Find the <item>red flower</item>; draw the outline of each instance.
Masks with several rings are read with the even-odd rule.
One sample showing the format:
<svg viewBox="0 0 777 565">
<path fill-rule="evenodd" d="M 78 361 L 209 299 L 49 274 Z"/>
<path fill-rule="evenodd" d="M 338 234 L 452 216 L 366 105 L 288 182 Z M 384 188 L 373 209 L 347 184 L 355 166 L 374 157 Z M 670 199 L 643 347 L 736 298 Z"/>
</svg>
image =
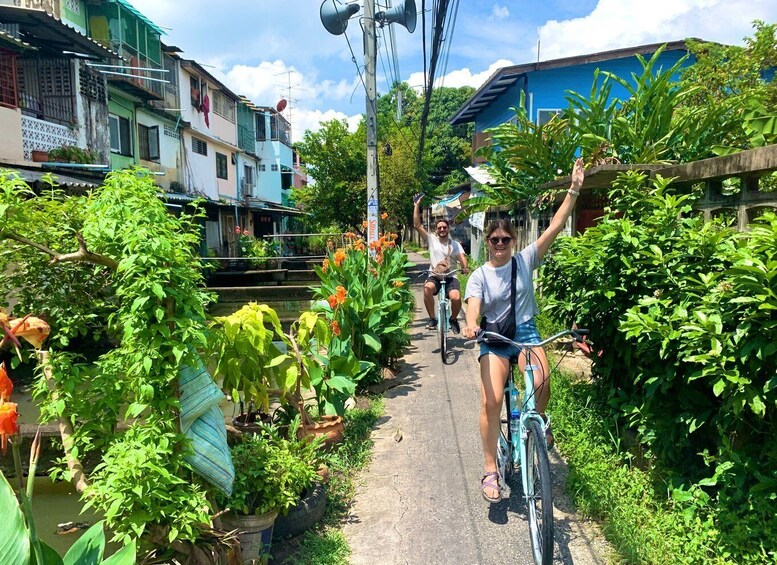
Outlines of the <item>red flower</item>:
<svg viewBox="0 0 777 565">
<path fill-rule="evenodd" d="M 13 390 L 13 384 L 9 377 L 5 367 L 6 367 L 5 362 L 0 366 L 0 401 L 4 401 L 9 399 L 11 394 Z"/>
<path fill-rule="evenodd" d="M 19 433 L 18 419 L 17 404 L 9 402 L 0 402 L 0 450 L 4 456 L 7 449 L 7 440 L 8 436 L 12 436 Z"/>
<path fill-rule="evenodd" d="M 241 229 L 239 226 L 236 226 L 235 229 L 235 233 L 239 235 L 240 235 L 242 230 Z"/>
<path fill-rule="evenodd" d="M 346 301 L 347 293 L 346 289 L 342 286 L 337 286 L 336 289 L 336 298 L 337 304 L 342 304 Z"/>
<path fill-rule="evenodd" d="M 335 336 L 340 336 L 341 334 L 341 330 L 339 326 L 339 324 L 337 320 L 332 321 L 330 328 L 331 327 L 332 331 Z"/>
<path fill-rule="evenodd" d="M 335 295 L 330 295 L 327 299 L 329 304 L 332 309 L 336 308 L 338 303 Z"/>
</svg>

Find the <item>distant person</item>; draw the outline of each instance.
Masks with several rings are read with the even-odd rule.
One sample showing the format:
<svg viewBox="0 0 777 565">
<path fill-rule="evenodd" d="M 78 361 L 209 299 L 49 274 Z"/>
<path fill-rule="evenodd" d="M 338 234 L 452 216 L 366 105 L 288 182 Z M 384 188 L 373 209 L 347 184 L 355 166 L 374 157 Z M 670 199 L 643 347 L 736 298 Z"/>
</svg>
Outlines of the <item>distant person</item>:
<svg viewBox="0 0 777 565">
<path fill-rule="evenodd" d="M 414 227 L 422 237 L 427 240 L 431 271 L 443 273 L 452 271 L 455 267 L 457 260 L 461 265 L 461 273 L 468 273 L 468 268 L 467 258 L 460 243 L 452 239 L 449 234 L 450 228 L 449 220 L 442 218 L 435 221 L 435 233 L 431 234 L 422 226 L 419 206 L 422 196 L 417 194 L 414 200 L 414 211 L 413 215 Z M 459 281 L 456 274 L 446 277 L 446 290 L 451 306 L 450 326 L 452 331 L 457 334 L 461 331 L 457 318 L 461 310 L 462 305 Z M 424 304 L 429 316 L 429 321 L 425 327 L 429 329 L 436 329 L 438 321 L 435 317 L 435 303 L 434 298 L 440 291 L 441 283 L 438 278 L 430 274 L 424 284 Z"/>
<path fill-rule="evenodd" d="M 481 315 L 502 327 L 509 328 L 514 335 L 498 332 L 514 341 L 521 343 L 538 343 L 542 341 L 537 330 L 534 318 L 538 313 L 533 284 L 533 273 L 557 236 L 561 232 L 572 212 L 584 179 L 583 159 L 577 159 L 574 164 L 568 193 L 546 229 L 537 240 L 513 256 L 514 245 L 518 241 L 515 229 L 509 221 L 502 219 L 492 222 L 484 231 L 491 260 L 474 271 L 468 281 L 466 291 L 467 313 L 463 335 L 468 339 L 475 338 L 480 327 Z M 481 383 L 481 401 L 480 430 L 485 459 L 484 474 L 481 480 L 482 495 L 490 504 L 502 500 L 496 465 L 496 454 L 503 400 L 503 392 L 508 378 L 510 357 L 518 356 L 520 371 L 524 371 L 526 360 L 514 346 L 496 347 L 481 342 L 479 356 Z M 548 360 L 543 347 L 534 347 L 531 351 L 532 363 L 540 369 L 534 371 L 534 396 L 537 410 L 546 420 L 544 412 L 550 397 Z M 512 265 L 513 257 L 517 260 L 514 320 L 510 324 Z M 546 424 L 546 434 L 548 449 L 553 447 L 553 436 Z"/>
</svg>

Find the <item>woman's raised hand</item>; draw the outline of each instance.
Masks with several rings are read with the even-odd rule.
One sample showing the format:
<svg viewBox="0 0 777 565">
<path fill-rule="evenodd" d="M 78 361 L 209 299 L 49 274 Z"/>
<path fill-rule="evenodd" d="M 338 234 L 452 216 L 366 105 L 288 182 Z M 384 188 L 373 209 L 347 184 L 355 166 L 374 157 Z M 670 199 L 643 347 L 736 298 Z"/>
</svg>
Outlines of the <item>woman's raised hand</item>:
<svg viewBox="0 0 777 565">
<path fill-rule="evenodd" d="M 580 156 L 575 162 L 573 166 L 572 174 L 571 187 L 574 190 L 579 190 L 582 186 L 584 178 L 584 171 L 583 160 Z"/>
</svg>

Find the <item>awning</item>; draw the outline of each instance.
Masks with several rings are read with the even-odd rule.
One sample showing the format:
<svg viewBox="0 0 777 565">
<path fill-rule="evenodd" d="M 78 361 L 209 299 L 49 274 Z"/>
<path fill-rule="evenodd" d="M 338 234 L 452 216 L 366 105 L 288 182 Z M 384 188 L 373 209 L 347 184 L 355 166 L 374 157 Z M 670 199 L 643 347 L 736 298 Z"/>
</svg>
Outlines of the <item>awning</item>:
<svg viewBox="0 0 777 565">
<path fill-rule="evenodd" d="M 445 198 L 431 205 L 431 211 L 433 215 L 438 214 L 444 210 L 446 211 L 458 213 L 461 209 L 463 201 L 468 199 L 470 195 L 470 191 L 463 191 Z"/>
<path fill-rule="evenodd" d="M 464 168 L 467 173 L 477 182 L 481 184 L 485 184 L 494 185 L 496 182 L 494 178 L 493 178 L 484 166 L 481 165 L 477 166 L 473 166 Z"/>
<path fill-rule="evenodd" d="M 131 4 L 126 0 L 110 0 L 111 2 L 119 4 L 125 8 L 129 11 L 139 19 L 147 24 L 151 28 L 161 36 L 167 33 L 140 12 Z"/>
<path fill-rule="evenodd" d="M 254 210 L 266 211 L 279 213 L 281 215 L 307 215 L 309 214 L 299 209 L 255 198 L 249 198 L 248 200 L 250 208 Z"/>
<path fill-rule="evenodd" d="M 0 22 L 9 24 L 14 23 L 19 24 L 24 40 L 33 45 L 63 51 L 77 51 L 103 59 L 120 58 L 118 54 L 106 48 L 99 43 L 44 11 L 4 5 L 0 5 Z"/>
<path fill-rule="evenodd" d="M 21 50 L 34 49 L 30 44 L 15 38 L 14 36 L 0 29 L 0 45 L 4 44 L 9 45 L 16 48 Z"/>
<path fill-rule="evenodd" d="M 0 164 L 0 172 L 9 172 L 17 175 L 26 182 L 31 185 L 38 183 L 42 183 L 48 185 L 48 181 L 43 177 L 50 175 L 57 186 L 68 186 L 78 188 L 96 188 L 101 184 L 96 181 L 89 181 L 71 176 L 47 171 L 43 171 L 9 168 Z"/>
</svg>

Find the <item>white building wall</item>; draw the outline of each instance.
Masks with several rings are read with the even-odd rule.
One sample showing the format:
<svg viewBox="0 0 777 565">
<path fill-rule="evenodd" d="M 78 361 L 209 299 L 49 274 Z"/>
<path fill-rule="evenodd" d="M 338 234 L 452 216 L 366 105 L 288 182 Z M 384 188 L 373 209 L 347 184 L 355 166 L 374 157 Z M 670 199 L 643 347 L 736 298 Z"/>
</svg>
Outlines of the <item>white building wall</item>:
<svg viewBox="0 0 777 565">
<path fill-rule="evenodd" d="M 0 159 L 7 162 L 9 161 L 20 162 L 25 159 L 23 148 L 22 137 L 22 119 L 20 110 L 0 107 L 0 130 L 3 140 L 0 144 Z"/>
<path fill-rule="evenodd" d="M 138 124 L 148 127 L 159 127 L 159 149 L 160 157 L 159 162 L 139 159 L 139 164 L 155 172 L 161 172 L 165 174 L 156 178 L 157 183 L 166 189 L 170 189 L 170 183 L 182 178 L 182 167 L 180 133 L 175 131 L 175 124 L 156 115 L 144 111 L 142 107 L 138 107 L 136 117 Z"/>
<path fill-rule="evenodd" d="M 198 135 L 190 130 L 184 132 L 183 154 L 184 158 L 184 177 L 186 186 L 191 190 L 203 193 L 209 198 L 214 200 L 218 200 L 218 189 L 215 179 L 215 152 L 212 144 L 208 143 L 208 154 L 205 156 L 193 152 L 192 147 L 192 138 L 195 137 L 207 142 L 208 140 L 203 136 Z"/>
</svg>

